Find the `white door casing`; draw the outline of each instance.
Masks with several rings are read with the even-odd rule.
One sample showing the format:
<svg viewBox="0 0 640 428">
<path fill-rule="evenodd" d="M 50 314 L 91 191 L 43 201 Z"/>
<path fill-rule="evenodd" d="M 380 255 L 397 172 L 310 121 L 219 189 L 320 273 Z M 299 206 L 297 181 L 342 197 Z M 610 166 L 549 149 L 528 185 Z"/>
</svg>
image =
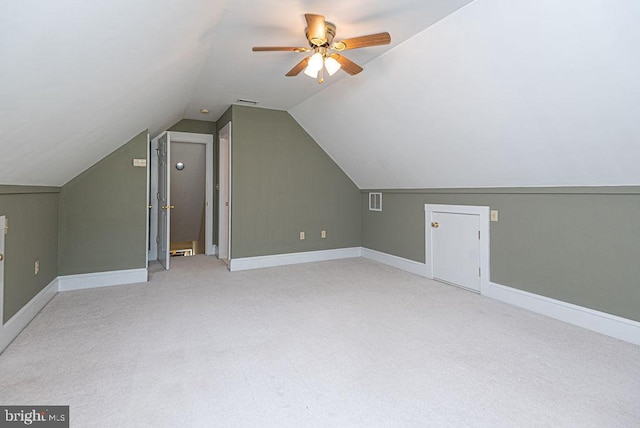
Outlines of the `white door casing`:
<svg viewBox="0 0 640 428">
<path fill-rule="evenodd" d="M 147 214 L 146 219 L 146 234 L 145 234 L 147 241 L 145 246 L 147 255 L 146 260 L 145 267 L 148 268 L 149 264 L 149 254 L 151 246 L 151 242 L 150 237 L 151 231 L 150 227 L 151 223 L 152 205 L 152 201 L 150 197 L 151 193 L 149 191 L 151 183 L 151 167 L 149 154 L 150 152 L 150 136 L 147 131 L 147 147 L 146 170 L 147 185 L 146 206 L 148 207 L 146 211 Z"/>
<path fill-rule="evenodd" d="M 6 216 L 0 216 L 0 280 L 0 327 L 3 323 L 3 307 L 4 285 L 4 267 L 6 255 L 5 252 L 5 238 Z"/>
<path fill-rule="evenodd" d="M 219 132 L 219 209 L 218 221 L 219 225 L 218 231 L 218 258 L 222 260 L 229 260 L 231 255 L 231 146 L 231 122 L 228 122 Z"/>
<path fill-rule="evenodd" d="M 157 260 L 158 228 L 158 214 L 159 210 L 158 205 L 158 168 L 159 164 L 158 159 L 158 141 L 160 137 L 156 137 L 151 142 L 149 158 L 149 173 L 150 177 L 149 190 L 149 194 L 148 198 L 150 207 L 149 212 L 149 241 L 148 246 L 149 250 L 148 255 L 148 261 Z"/>
<path fill-rule="evenodd" d="M 446 205 L 427 205 L 425 207 L 425 251 L 428 277 L 439 280 L 477 292 L 481 292 L 483 285 L 488 287 L 489 279 L 489 207 Z"/>
<path fill-rule="evenodd" d="M 170 150 L 170 143 L 173 142 L 205 144 L 205 154 L 206 158 L 205 165 L 206 174 L 205 181 L 205 255 L 215 255 L 216 251 L 216 247 L 213 242 L 214 218 L 213 212 L 214 190 L 214 177 L 213 170 L 214 154 L 213 135 L 209 134 L 202 134 L 168 131 L 152 140 L 151 145 L 150 164 L 151 162 L 150 185 L 150 199 L 152 207 L 150 210 L 150 222 L 151 232 L 149 236 L 150 242 L 149 260 L 154 260 L 158 259 L 157 248 L 156 242 L 160 239 L 157 233 L 159 229 L 159 214 L 162 209 L 157 198 L 159 191 L 159 140 L 167 135 L 167 150 Z M 168 162 L 166 167 L 171 168 Z"/>
<path fill-rule="evenodd" d="M 166 133 L 158 139 L 158 194 L 157 198 L 158 210 L 158 220 L 157 253 L 158 261 L 167 269 L 169 269 L 170 251 L 170 177 L 169 169 L 170 159 L 170 153 L 169 149 L 170 139 L 169 134 Z"/>
</svg>

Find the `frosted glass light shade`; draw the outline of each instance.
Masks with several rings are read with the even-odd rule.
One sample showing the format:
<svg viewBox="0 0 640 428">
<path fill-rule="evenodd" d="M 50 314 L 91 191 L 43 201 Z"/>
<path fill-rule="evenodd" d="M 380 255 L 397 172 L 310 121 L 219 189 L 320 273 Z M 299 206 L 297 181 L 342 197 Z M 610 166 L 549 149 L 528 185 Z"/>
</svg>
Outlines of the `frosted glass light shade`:
<svg viewBox="0 0 640 428">
<path fill-rule="evenodd" d="M 328 56 L 325 60 L 324 64 L 326 69 L 330 76 L 334 75 L 341 67 L 340 63 L 334 59 Z"/>
<path fill-rule="evenodd" d="M 304 74 L 315 79 L 318 77 L 319 70 L 314 70 L 307 66 L 304 71 Z"/>
<path fill-rule="evenodd" d="M 309 60 L 307 67 L 310 70 L 316 71 L 317 72 L 322 68 L 323 64 L 323 59 L 322 55 L 318 52 L 317 52 L 313 54 Z"/>
</svg>

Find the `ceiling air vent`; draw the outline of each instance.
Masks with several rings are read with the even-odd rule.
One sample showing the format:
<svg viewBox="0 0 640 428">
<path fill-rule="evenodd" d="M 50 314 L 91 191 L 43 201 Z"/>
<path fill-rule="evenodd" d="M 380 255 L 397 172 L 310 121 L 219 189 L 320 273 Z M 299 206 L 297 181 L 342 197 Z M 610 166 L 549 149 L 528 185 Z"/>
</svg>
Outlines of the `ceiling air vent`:
<svg viewBox="0 0 640 428">
<path fill-rule="evenodd" d="M 382 211 L 382 193 L 380 192 L 370 192 L 369 195 L 369 210 L 372 211 Z"/>
</svg>

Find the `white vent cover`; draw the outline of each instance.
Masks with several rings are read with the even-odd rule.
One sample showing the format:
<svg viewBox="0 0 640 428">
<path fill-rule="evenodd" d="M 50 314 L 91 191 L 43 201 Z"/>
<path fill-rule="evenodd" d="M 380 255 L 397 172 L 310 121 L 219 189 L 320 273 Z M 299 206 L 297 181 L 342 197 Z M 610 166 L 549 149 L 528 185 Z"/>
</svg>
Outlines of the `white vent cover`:
<svg viewBox="0 0 640 428">
<path fill-rule="evenodd" d="M 382 211 L 382 193 L 380 192 L 370 192 L 369 195 L 369 210 L 372 211 Z"/>
</svg>

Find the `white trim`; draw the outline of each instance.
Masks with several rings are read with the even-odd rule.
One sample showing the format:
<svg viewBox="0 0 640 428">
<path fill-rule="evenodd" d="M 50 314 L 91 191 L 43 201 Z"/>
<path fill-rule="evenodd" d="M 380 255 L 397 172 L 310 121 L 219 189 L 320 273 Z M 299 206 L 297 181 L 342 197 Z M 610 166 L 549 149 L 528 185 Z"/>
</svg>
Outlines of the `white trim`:
<svg viewBox="0 0 640 428">
<path fill-rule="evenodd" d="M 361 257 L 361 247 L 352 247 L 350 248 L 345 248 L 294 253 L 282 254 L 231 259 L 229 262 L 229 271 L 237 271 L 261 268 L 281 266 L 294 264 L 323 261 L 350 258 Z"/>
<path fill-rule="evenodd" d="M 214 136 L 211 134 L 203 134 L 169 131 L 170 142 L 205 144 L 205 206 L 205 255 L 214 255 L 213 240 L 213 203 L 214 199 L 213 168 L 213 142 Z"/>
<path fill-rule="evenodd" d="M 147 190 L 146 195 L 146 206 L 149 207 L 150 203 L 150 191 L 149 191 L 151 182 L 150 173 L 150 135 L 147 129 L 146 160 L 146 180 L 147 178 L 146 187 Z M 150 240 L 150 211 L 151 211 L 148 207 L 146 211 L 146 216 L 145 253 L 145 267 L 148 268 L 149 261 L 148 254 L 149 256 Z"/>
<path fill-rule="evenodd" d="M 217 196 L 218 202 L 218 247 L 217 258 L 231 260 L 231 252 L 232 190 L 232 122 L 229 122 L 218 131 L 218 178 L 217 176 L 218 190 Z M 223 205 L 225 198 L 229 205 Z M 226 174 L 223 178 L 223 174 L 226 169 Z M 222 167 L 226 162 L 226 168 Z"/>
<path fill-rule="evenodd" d="M 214 226 L 213 219 L 214 217 L 213 210 L 215 198 L 214 190 L 213 159 L 214 153 L 213 135 L 211 135 L 211 141 L 205 144 L 205 153 L 206 159 L 205 164 L 205 191 L 207 196 L 205 202 L 206 206 L 205 213 L 205 255 L 211 256 L 216 254 L 216 247 L 213 242 L 213 236 Z"/>
<path fill-rule="evenodd" d="M 490 253 L 490 207 L 486 206 L 441 205 L 433 204 L 425 204 L 424 208 L 425 212 L 425 260 L 427 267 L 427 277 L 433 280 L 433 252 L 431 248 L 432 238 L 432 228 L 430 227 L 431 217 L 434 212 L 440 212 L 462 214 L 470 214 L 479 216 L 480 239 L 480 290 L 476 290 L 482 294 L 483 290 L 489 286 L 490 272 L 490 265 L 489 261 Z"/>
<path fill-rule="evenodd" d="M 168 131 L 167 132 L 171 136 L 171 141 L 187 143 L 197 143 L 202 144 L 213 143 L 213 134 L 203 134 L 186 132 Z"/>
<path fill-rule="evenodd" d="M 426 264 L 407 259 L 393 255 L 365 248 L 362 248 L 361 253 L 362 257 L 381 263 L 424 277 L 428 277 Z"/>
<path fill-rule="evenodd" d="M 216 249 L 213 242 L 213 232 L 214 228 L 213 219 L 213 207 L 215 198 L 214 189 L 213 164 L 214 148 L 214 136 L 211 134 L 204 134 L 170 131 L 165 131 L 152 140 L 150 158 L 148 164 L 151 164 L 150 185 L 148 187 L 153 207 L 150 213 L 150 219 L 151 231 L 148 235 L 149 237 L 149 247 L 148 260 L 157 260 L 157 244 L 156 244 L 158 221 L 158 201 L 156 196 L 158 189 L 158 157 L 156 151 L 158 144 L 158 139 L 167 133 L 168 139 L 167 156 L 170 157 L 170 146 L 172 142 L 187 143 L 205 144 L 205 228 L 205 255 L 216 255 Z"/>
<path fill-rule="evenodd" d="M 8 346 L 55 295 L 58 289 L 58 277 L 51 282 L 35 296 L 2 326 L 0 333 L 0 353 Z"/>
<path fill-rule="evenodd" d="M 0 329 L 3 323 L 4 293 L 4 260 L 0 262 Z M 0 218 L 0 254 L 2 254 L 4 259 L 5 249 L 5 238 L 6 216 L 2 215 Z M 0 348 L 1 353 L 2 348 Z"/>
<path fill-rule="evenodd" d="M 565 302 L 498 284 L 489 281 L 488 287 L 483 288 L 482 295 L 522 308 L 581 327 L 622 340 L 640 345 L 640 322 L 635 321 Z"/>
<path fill-rule="evenodd" d="M 157 255 L 158 209 L 159 202 L 157 197 L 158 187 L 158 156 L 157 152 L 158 146 L 158 140 L 164 133 L 151 141 L 149 165 L 150 165 L 150 171 L 149 202 L 152 207 L 150 210 L 150 220 L 149 224 L 150 230 L 148 235 L 149 239 L 148 248 L 148 261 L 157 260 L 158 256 Z"/>
<path fill-rule="evenodd" d="M 147 282 L 148 278 L 148 273 L 146 268 L 135 269 L 112 271 L 72 275 L 58 276 L 58 291 L 66 291 L 95 288 L 110 286 Z"/>
</svg>

